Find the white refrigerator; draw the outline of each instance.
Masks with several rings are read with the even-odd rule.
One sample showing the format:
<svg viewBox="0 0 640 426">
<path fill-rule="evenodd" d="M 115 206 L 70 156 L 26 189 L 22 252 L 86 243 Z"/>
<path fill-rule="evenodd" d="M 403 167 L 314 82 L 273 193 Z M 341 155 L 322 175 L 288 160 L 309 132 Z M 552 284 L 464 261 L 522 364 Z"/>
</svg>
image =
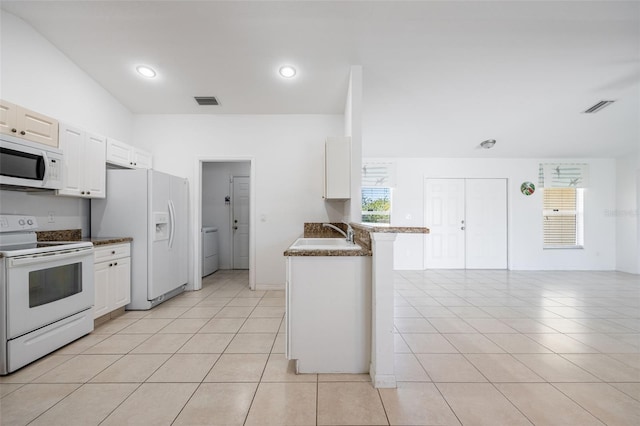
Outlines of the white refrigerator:
<svg viewBox="0 0 640 426">
<path fill-rule="evenodd" d="M 93 237 L 132 237 L 131 254 L 131 303 L 125 307 L 129 310 L 147 310 L 183 291 L 188 280 L 188 183 L 186 179 L 148 169 L 109 169 L 107 173 L 107 197 L 103 199 L 93 199 L 91 203 L 91 231 Z"/>
</svg>

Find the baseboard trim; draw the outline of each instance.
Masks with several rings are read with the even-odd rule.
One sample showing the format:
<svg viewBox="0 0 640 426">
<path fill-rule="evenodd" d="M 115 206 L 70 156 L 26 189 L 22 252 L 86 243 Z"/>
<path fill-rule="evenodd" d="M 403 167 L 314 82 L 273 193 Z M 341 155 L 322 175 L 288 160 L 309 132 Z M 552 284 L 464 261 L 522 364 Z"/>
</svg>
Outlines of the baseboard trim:
<svg viewBox="0 0 640 426">
<path fill-rule="evenodd" d="M 255 289 L 257 291 L 270 291 L 281 290 L 285 290 L 285 285 L 283 284 L 256 284 Z"/>
<path fill-rule="evenodd" d="M 374 388 L 396 388 L 397 386 L 396 375 L 375 375 L 371 377 Z"/>
</svg>

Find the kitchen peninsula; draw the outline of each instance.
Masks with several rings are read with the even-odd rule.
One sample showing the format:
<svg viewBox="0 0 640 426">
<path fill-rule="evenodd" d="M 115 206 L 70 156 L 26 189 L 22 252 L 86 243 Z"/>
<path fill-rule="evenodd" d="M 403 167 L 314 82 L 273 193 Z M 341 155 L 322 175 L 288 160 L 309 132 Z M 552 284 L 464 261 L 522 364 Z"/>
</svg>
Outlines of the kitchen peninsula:
<svg viewBox="0 0 640 426">
<path fill-rule="evenodd" d="M 339 240 L 343 236 L 320 223 L 305 223 L 303 239 L 296 240 L 284 253 L 287 258 L 287 319 L 287 359 L 296 359 L 297 372 L 336 373 L 369 373 L 375 387 L 396 387 L 393 359 L 394 347 L 393 336 L 393 243 L 398 233 L 414 233 L 427 234 L 429 230 L 423 227 L 400 227 L 352 223 L 348 224 L 331 224 L 346 231 L 349 226 L 353 230 L 355 247 L 337 247 L 329 240 Z M 327 245 L 321 245 L 321 238 L 327 238 Z"/>
</svg>

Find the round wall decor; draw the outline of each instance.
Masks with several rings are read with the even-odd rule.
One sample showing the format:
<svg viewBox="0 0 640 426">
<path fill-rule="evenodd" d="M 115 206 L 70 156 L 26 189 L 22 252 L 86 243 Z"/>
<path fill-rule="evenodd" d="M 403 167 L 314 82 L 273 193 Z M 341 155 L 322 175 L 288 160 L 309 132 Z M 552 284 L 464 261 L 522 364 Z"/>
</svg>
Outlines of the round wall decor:
<svg viewBox="0 0 640 426">
<path fill-rule="evenodd" d="M 521 185 L 520 189 L 522 193 L 526 196 L 532 195 L 535 191 L 535 186 L 533 183 L 529 182 L 523 182 Z"/>
</svg>

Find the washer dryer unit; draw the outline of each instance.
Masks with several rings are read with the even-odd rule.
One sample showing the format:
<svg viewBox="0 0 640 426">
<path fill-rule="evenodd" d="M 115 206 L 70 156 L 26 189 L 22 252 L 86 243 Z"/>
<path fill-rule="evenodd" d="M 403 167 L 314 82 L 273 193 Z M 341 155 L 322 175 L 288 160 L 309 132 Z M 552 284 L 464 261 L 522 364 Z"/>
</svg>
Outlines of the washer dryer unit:
<svg viewBox="0 0 640 426">
<path fill-rule="evenodd" d="M 218 238 L 218 228 L 214 227 L 202 227 L 202 275 L 203 277 L 211 274 L 219 269 Z"/>
</svg>

